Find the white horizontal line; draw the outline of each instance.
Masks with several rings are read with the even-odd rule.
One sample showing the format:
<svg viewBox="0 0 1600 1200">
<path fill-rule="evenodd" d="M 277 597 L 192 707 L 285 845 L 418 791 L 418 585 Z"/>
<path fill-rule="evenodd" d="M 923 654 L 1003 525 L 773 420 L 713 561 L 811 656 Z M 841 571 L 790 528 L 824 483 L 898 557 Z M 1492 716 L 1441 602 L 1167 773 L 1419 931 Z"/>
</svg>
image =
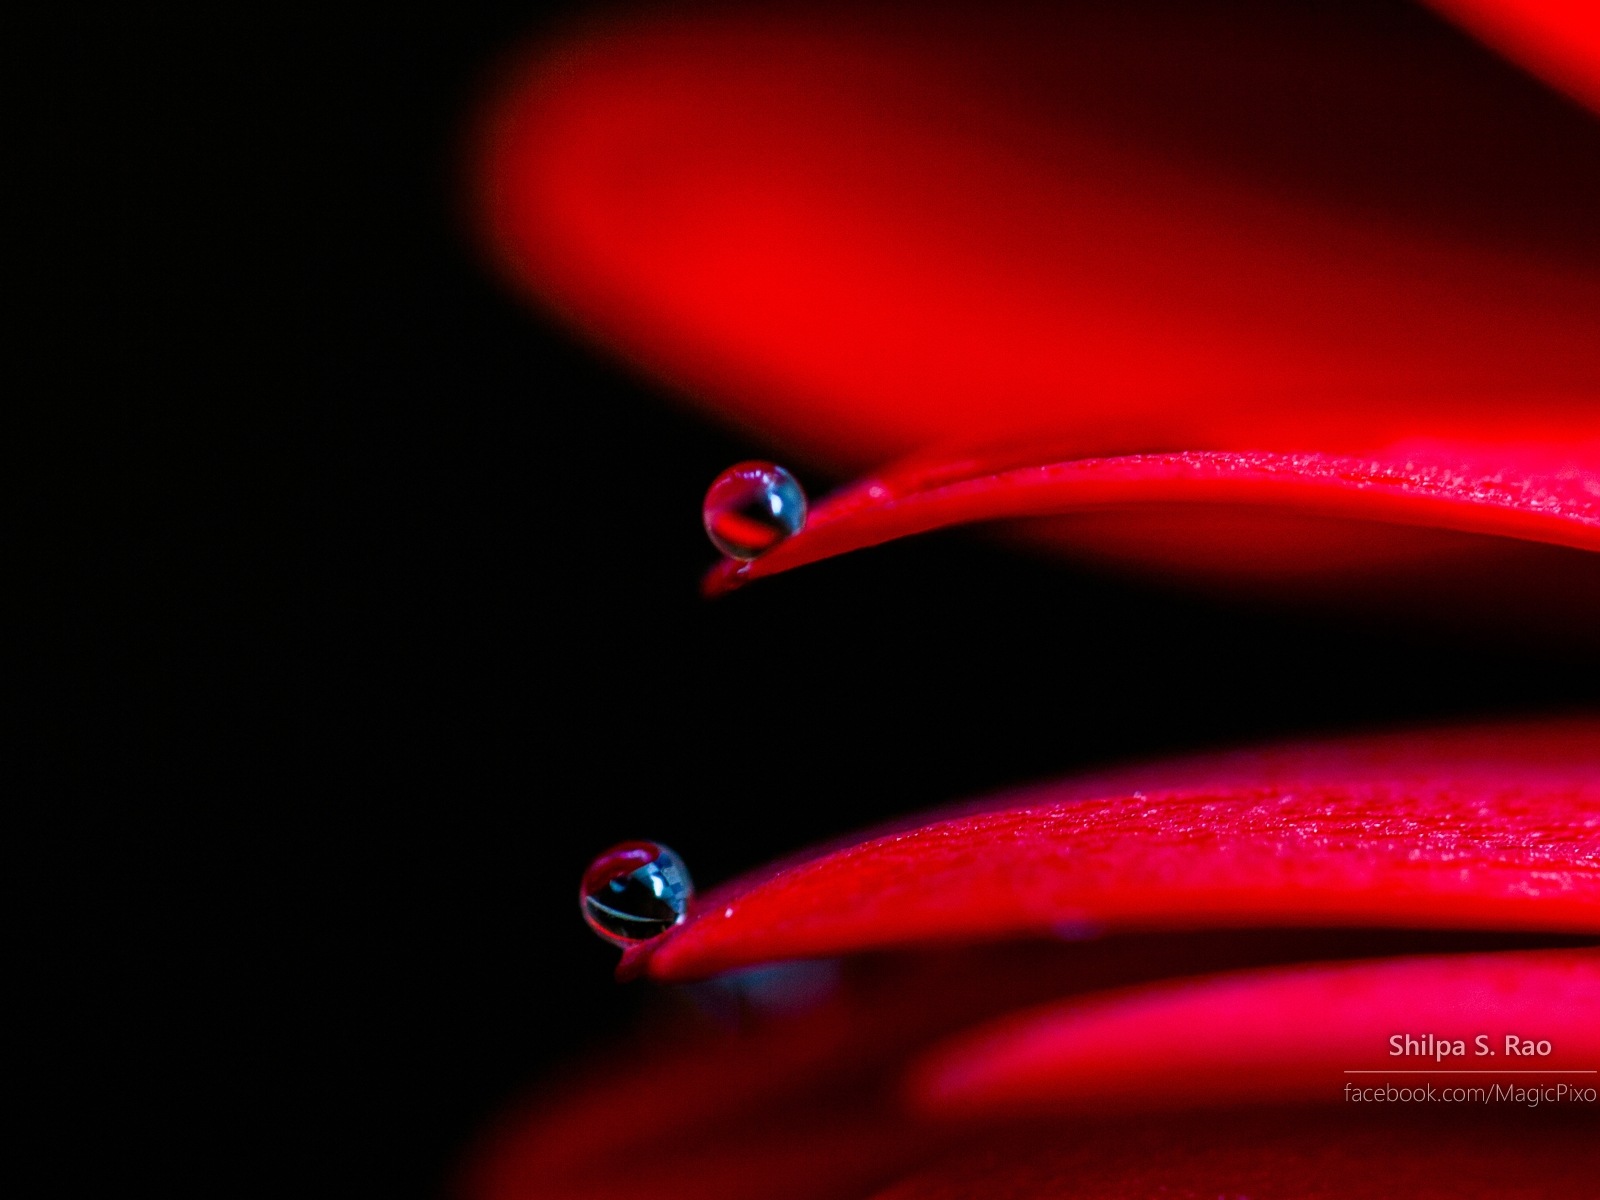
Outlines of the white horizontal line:
<svg viewBox="0 0 1600 1200">
<path fill-rule="evenodd" d="M 1577 1070 L 1457 1070 L 1446 1069 L 1424 1070 L 1396 1070 L 1344 1070 L 1344 1074 L 1418 1074 L 1448 1074 L 1471 1075 L 1481 1074 L 1498 1075 L 1549 1074 L 1596 1074 L 1600 1072 L 1595 1069 Z"/>
</svg>

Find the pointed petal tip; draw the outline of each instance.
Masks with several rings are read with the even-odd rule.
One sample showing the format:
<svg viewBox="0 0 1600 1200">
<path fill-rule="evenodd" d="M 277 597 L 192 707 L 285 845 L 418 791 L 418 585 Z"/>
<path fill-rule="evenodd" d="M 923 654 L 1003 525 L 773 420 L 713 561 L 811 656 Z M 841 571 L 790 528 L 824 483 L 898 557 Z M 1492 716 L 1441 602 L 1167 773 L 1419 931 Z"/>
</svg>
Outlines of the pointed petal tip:
<svg viewBox="0 0 1600 1200">
<path fill-rule="evenodd" d="M 1470 535 L 1590 551 L 1600 550 L 1600 446 L 1448 447 L 1393 446 L 1366 456 L 1265 452 L 1206 452 L 1127 455 L 990 468 L 991 464 L 965 456 L 941 470 L 919 463 L 917 476 L 886 485 L 882 473 L 817 504 L 810 525 L 768 553 L 748 563 L 718 563 L 702 585 L 708 595 L 844 553 L 952 525 L 1076 516 L 1091 521 L 1109 513 L 1148 512 L 1171 530 L 1165 540 L 1125 529 L 1120 549 L 1136 557 L 1153 552 L 1180 571 L 1193 562 L 1236 567 L 1246 576 L 1297 575 L 1308 570 L 1358 575 L 1362 566 L 1382 568 L 1395 556 L 1380 532 L 1389 527 L 1448 538 Z M 1070 553 L 1090 548 L 1117 556 L 1117 539 L 1098 538 L 1091 523 L 1074 527 L 1053 525 L 1052 539 Z M 1283 517 L 1295 521 L 1298 535 L 1241 545 L 1241 533 Z M 1352 522 L 1370 531 L 1331 549 L 1325 533 Z M 1426 559 L 1427 542 L 1411 540 L 1400 559 Z M 1243 514 L 1243 526 L 1215 523 L 1220 511 Z"/>
</svg>

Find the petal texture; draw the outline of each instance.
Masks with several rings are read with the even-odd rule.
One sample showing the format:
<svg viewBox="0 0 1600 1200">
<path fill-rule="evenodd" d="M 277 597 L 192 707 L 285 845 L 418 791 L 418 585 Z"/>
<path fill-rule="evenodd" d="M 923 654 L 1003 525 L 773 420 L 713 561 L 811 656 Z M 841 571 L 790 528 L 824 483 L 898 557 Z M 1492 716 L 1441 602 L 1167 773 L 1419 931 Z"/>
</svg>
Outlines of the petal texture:
<svg viewBox="0 0 1600 1200">
<path fill-rule="evenodd" d="M 1079 552 L 1219 575 L 1356 576 L 1401 566 L 1431 572 L 1455 555 L 1496 563 L 1496 546 L 1441 534 L 1514 539 L 1589 550 L 1600 550 L 1600 442 L 1552 449 L 1528 447 L 1466 448 L 1429 443 L 1391 447 L 1363 457 L 1260 452 L 1152 454 L 1003 467 L 1013 452 L 962 455 L 938 464 L 925 460 L 872 476 L 818 505 L 804 530 L 753 562 L 724 561 L 706 578 L 709 594 L 831 556 L 916 533 L 974 521 L 1051 517 L 1058 520 L 1028 532 Z"/>
<path fill-rule="evenodd" d="M 1399 736 L 1225 756 L 1032 789 L 942 819 L 914 822 L 708 892 L 683 926 L 624 955 L 622 970 L 678 980 L 757 962 L 940 941 L 989 939 L 1073 931 L 1279 926 L 1360 926 L 1600 932 L 1600 724 L 1573 722 Z"/>
</svg>

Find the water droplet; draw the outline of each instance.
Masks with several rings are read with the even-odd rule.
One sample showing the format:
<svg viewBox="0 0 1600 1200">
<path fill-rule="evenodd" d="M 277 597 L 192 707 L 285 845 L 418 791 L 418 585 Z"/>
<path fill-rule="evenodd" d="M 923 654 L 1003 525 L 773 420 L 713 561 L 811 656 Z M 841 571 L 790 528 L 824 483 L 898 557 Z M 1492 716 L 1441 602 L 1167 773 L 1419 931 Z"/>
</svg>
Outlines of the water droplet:
<svg viewBox="0 0 1600 1200">
<path fill-rule="evenodd" d="M 586 923 L 602 938 L 625 947 L 658 936 L 684 920 L 694 887 L 683 861 L 671 849 L 654 842 L 637 841 L 617 845 L 594 860 L 584 874 L 579 897 Z"/>
<path fill-rule="evenodd" d="M 742 560 L 752 560 L 801 530 L 806 522 L 807 500 L 799 484 L 786 469 L 770 462 L 750 461 L 737 464 L 720 474 L 708 490 L 703 507 L 703 521 L 710 539 L 725 555 Z"/>
</svg>

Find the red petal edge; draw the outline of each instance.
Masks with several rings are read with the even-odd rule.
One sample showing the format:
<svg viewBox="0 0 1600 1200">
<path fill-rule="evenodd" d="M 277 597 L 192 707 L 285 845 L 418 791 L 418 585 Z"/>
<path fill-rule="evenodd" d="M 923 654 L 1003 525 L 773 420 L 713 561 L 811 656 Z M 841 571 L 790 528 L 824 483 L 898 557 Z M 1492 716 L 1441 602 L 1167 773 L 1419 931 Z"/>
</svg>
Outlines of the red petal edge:
<svg viewBox="0 0 1600 1200">
<path fill-rule="evenodd" d="M 1600 245 L 1592 215 L 1600 198 L 1600 124 L 1544 94 L 1442 23 L 1403 6 L 1157 5 L 997 4 L 669 5 L 575 28 L 518 60 L 485 108 L 472 166 L 480 233 L 489 253 L 521 290 L 696 401 L 808 463 L 858 471 L 911 451 L 1047 432 L 1077 440 L 1073 457 L 1153 450 L 1358 452 L 1423 436 L 1497 444 L 1592 438 L 1600 375 L 1593 334 L 1600 308 Z"/>
<path fill-rule="evenodd" d="M 1600 112 L 1600 9 L 1586 0 L 1426 0 L 1432 6 L 1474 32 L 1480 38 L 1559 87 L 1579 101 Z"/>
<path fill-rule="evenodd" d="M 1600 721 L 1576 720 L 1383 737 L 1211 757 L 1034 788 L 946 818 L 913 823 L 725 885 L 701 897 L 686 924 L 626 953 L 618 972 L 675 981 L 754 963 L 927 943 L 1086 932 L 1300 925 L 1600 932 Z"/>
<path fill-rule="evenodd" d="M 1273 547 L 1270 569 L 1290 572 L 1298 562 L 1349 571 L 1356 562 L 1382 563 L 1387 547 L 1369 534 L 1337 555 L 1320 538 L 1304 536 L 1330 521 L 1353 521 L 1519 539 L 1593 551 L 1600 550 L 1600 443 L 1562 447 L 1452 448 L 1429 443 L 1392 447 L 1364 456 L 1254 452 L 1148 454 L 1013 466 L 1011 452 L 966 455 L 941 462 L 922 460 L 883 471 L 817 504 L 804 530 L 752 562 L 724 561 L 707 576 L 704 589 L 713 596 L 756 579 L 893 539 L 962 523 L 1066 515 L 1092 516 L 1143 510 L 1168 523 L 1172 537 L 1156 554 L 1227 560 L 1240 540 L 1230 528 L 1215 542 L 1204 537 L 1206 516 L 1220 509 L 1286 513 L 1307 519 L 1301 535 Z M 1057 543 L 1093 545 L 1093 527 L 1056 526 L 1051 535 Z"/>
</svg>

